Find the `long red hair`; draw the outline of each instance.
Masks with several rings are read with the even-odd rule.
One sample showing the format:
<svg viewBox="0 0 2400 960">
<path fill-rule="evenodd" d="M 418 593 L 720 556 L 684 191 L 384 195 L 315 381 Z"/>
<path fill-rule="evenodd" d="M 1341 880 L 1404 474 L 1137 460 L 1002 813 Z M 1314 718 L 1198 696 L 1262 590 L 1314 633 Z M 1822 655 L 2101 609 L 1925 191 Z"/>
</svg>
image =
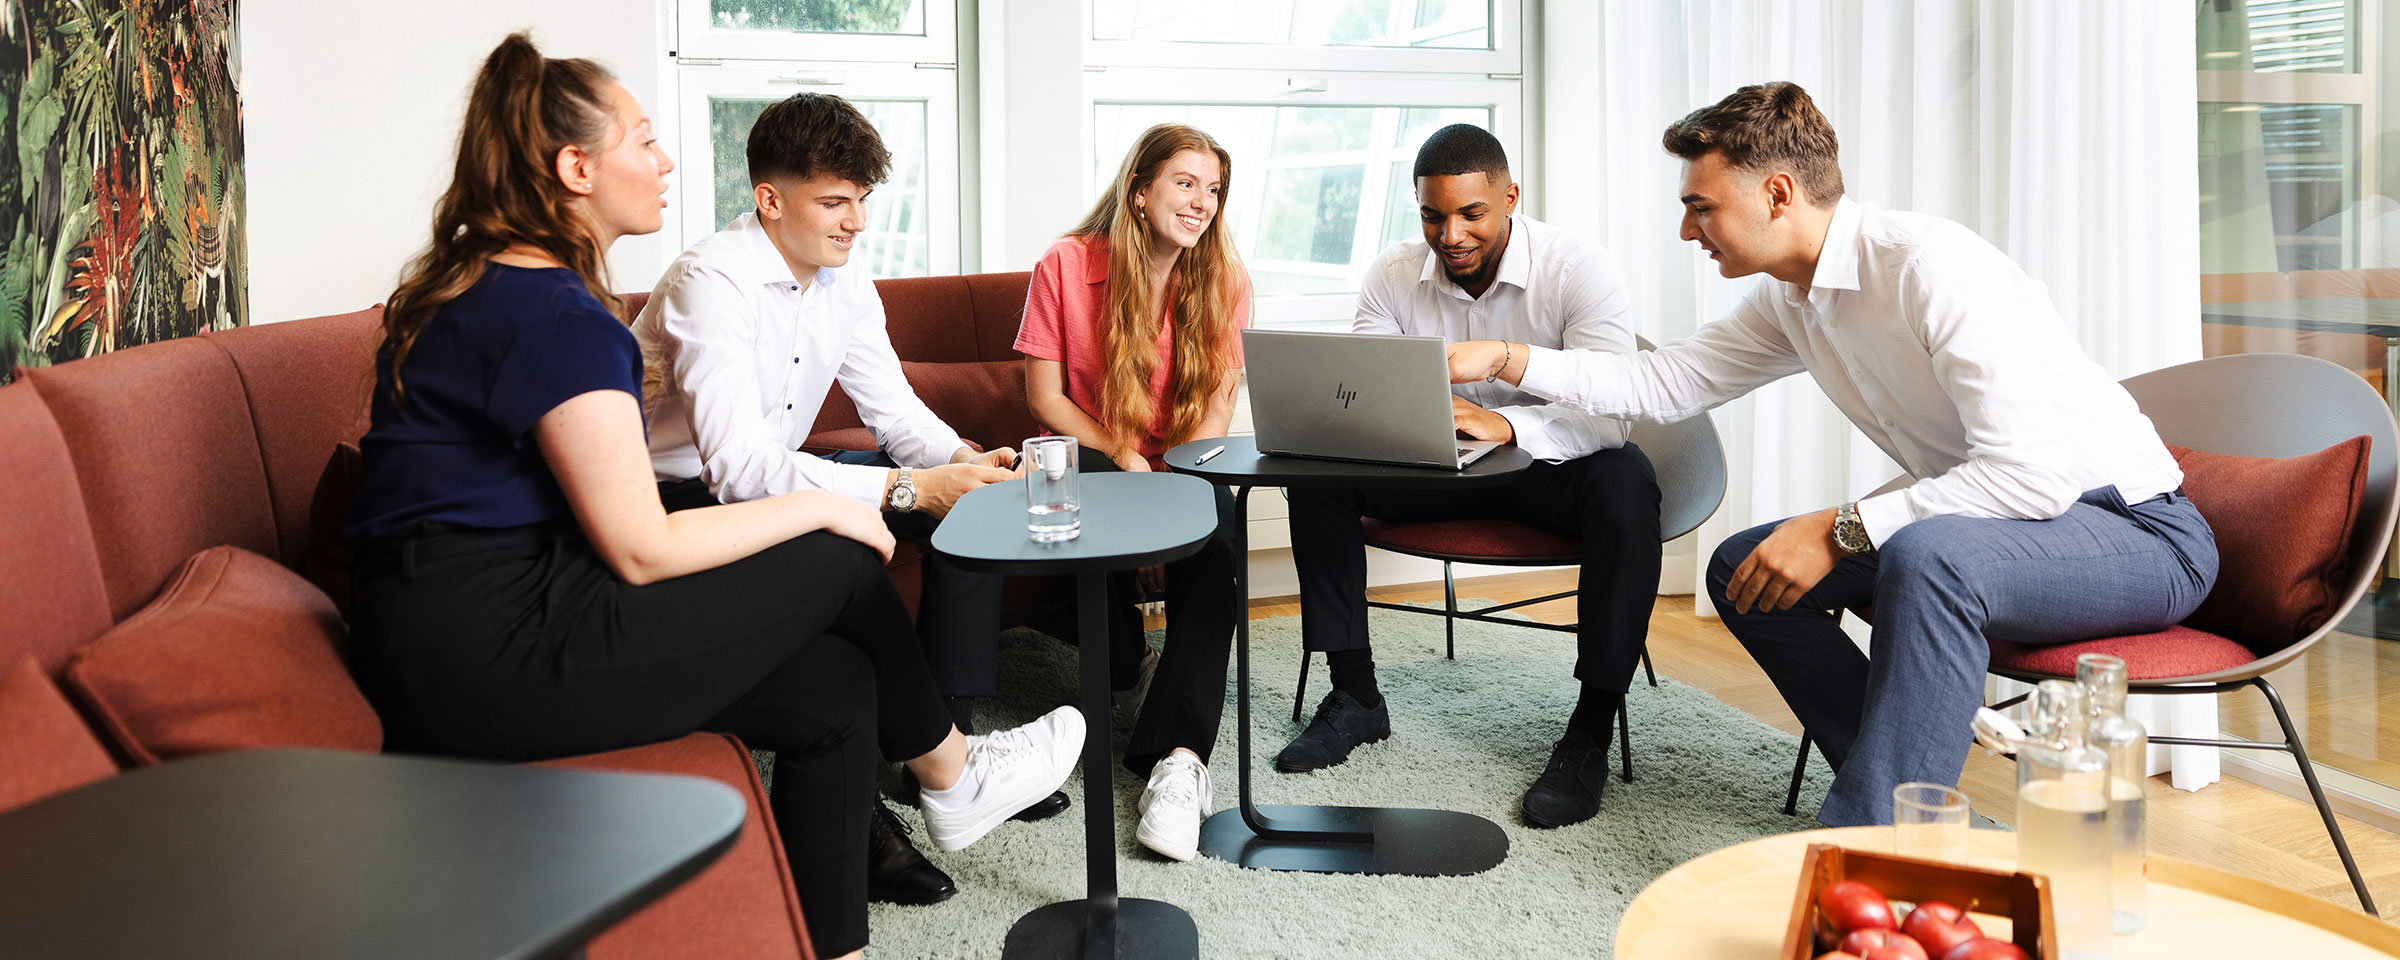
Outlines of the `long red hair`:
<svg viewBox="0 0 2400 960">
<path fill-rule="evenodd" d="M 1066 234 L 1087 242 L 1104 241 L 1109 252 L 1108 290 L 1102 342 L 1106 353 L 1098 420 L 1122 446 L 1147 433 L 1157 418 L 1150 388 L 1156 365 L 1155 346 L 1162 321 L 1172 326 L 1170 413 L 1164 440 L 1171 444 L 1188 439 L 1206 414 L 1208 403 L 1227 375 L 1234 311 L 1243 272 L 1222 222 L 1232 177 L 1230 154 L 1205 133 L 1185 124 L 1159 124 L 1146 131 L 1126 155 L 1112 184 L 1085 219 Z M 1134 196 L 1150 185 L 1168 159 L 1185 150 L 1214 154 L 1220 163 L 1219 216 L 1213 217 L 1195 246 L 1179 255 L 1163 290 L 1169 301 L 1163 311 L 1147 280 L 1155 239 L 1147 223 L 1135 215 Z"/>
</svg>

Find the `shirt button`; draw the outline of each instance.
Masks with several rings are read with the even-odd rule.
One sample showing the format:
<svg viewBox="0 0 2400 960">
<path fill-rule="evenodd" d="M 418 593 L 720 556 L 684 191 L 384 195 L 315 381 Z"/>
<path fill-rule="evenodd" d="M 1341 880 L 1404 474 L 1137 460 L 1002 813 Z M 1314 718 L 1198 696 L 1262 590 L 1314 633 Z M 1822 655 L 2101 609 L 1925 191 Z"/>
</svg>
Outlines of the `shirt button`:
<svg viewBox="0 0 2400 960">
<path fill-rule="evenodd" d="M 1894 420 L 1886 418 L 1881 421 L 1883 426 L 1889 428 L 1895 426 Z"/>
<path fill-rule="evenodd" d="M 797 364 L 801 362 L 801 358 L 797 357 L 793 357 L 793 363 Z"/>
<path fill-rule="evenodd" d="M 793 404 L 787 403 L 786 407 L 787 411 L 793 409 Z M 1889 421 L 1886 421 L 1886 425 L 1889 426 Z"/>
</svg>

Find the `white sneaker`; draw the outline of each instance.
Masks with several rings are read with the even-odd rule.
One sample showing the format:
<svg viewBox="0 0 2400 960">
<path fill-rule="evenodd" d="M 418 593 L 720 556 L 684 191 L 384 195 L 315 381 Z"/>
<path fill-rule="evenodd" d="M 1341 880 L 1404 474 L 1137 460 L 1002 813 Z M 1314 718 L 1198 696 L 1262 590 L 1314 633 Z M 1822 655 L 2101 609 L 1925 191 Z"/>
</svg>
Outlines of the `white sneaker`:
<svg viewBox="0 0 2400 960">
<path fill-rule="evenodd" d="M 1072 706 L 1063 706 L 1030 723 L 987 735 L 967 737 L 968 753 L 960 780 L 947 790 L 923 789 L 918 802 L 934 845 L 942 851 L 955 851 L 971 845 L 1012 815 L 1057 790 L 1069 776 L 1085 744 L 1086 728 L 1083 716 Z"/>
<path fill-rule="evenodd" d="M 1137 839 L 1145 847 L 1173 860 L 1187 862 L 1196 856 L 1199 832 L 1203 822 L 1213 811 L 1213 795 L 1210 776 L 1205 765 L 1194 754 L 1173 751 L 1154 766 L 1144 792 L 1137 803 L 1141 818 L 1137 830 Z"/>
<path fill-rule="evenodd" d="M 1141 709 L 1145 703 L 1160 661 L 1159 650 L 1146 648 L 1140 664 L 1137 681 L 1130 690 L 1114 693 L 1116 714 L 1119 722 L 1130 725 L 1138 720 Z"/>
</svg>

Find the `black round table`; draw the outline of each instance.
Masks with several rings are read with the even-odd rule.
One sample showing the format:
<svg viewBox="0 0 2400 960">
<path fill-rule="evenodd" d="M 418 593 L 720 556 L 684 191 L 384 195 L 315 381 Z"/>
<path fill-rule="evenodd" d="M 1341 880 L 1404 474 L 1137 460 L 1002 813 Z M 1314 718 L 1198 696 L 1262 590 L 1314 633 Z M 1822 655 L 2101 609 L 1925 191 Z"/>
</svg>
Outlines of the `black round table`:
<svg viewBox="0 0 2400 960">
<path fill-rule="evenodd" d="M 1246 867 L 1285 871 L 1432 876 L 1468 875 L 1488 870 L 1505 860 L 1509 840 L 1497 824 L 1472 814 L 1430 809 L 1255 804 L 1252 796 L 1249 652 L 1249 619 L 1246 608 L 1237 612 L 1237 721 L 1239 804 L 1205 821 L 1198 846 L 1202 853 Z M 1190 441 L 1168 451 L 1163 458 L 1172 470 L 1235 489 L 1236 557 L 1247 557 L 1247 501 L 1252 489 L 1259 486 L 1462 491 L 1512 483 L 1531 465 L 1532 457 L 1513 444 L 1501 446 L 1463 470 L 1260 455 L 1252 436 Z M 1246 563 L 1237 563 L 1236 602 L 1247 608 L 1249 586 Z M 1197 458 L 1221 445 L 1224 449 L 1202 465 Z"/>
<path fill-rule="evenodd" d="M 1045 905 L 1026 914 L 1009 930 L 1003 951 L 1006 958 L 1198 958 L 1197 926 L 1183 909 L 1161 901 L 1118 897 L 1113 816 L 1108 624 L 1106 615 L 1107 573 L 1171 562 L 1195 554 L 1215 530 L 1217 517 L 1211 485 L 1197 478 L 1160 473 L 1098 473 L 1079 476 L 1081 532 L 1077 539 L 1058 543 L 1032 543 L 1027 526 L 1027 490 L 1023 479 L 981 487 L 961 498 L 936 530 L 932 546 L 968 569 L 1015 575 L 1074 575 L 1077 587 L 1081 708 L 1088 725 L 1083 761 L 1087 842 L 1087 898 Z"/>
<path fill-rule="evenodd" d="M 138 958 L 536 958 L 580 956 L 585 942 L 702 870 L 733 845 L 746 815 L 744 800 L 725 785 L 696 777 L 533 768 L 391 755 L 286 749 L 222 753 L 138 769 L 0 815 L 0 955 L 31 957 Z"/>
</svg>

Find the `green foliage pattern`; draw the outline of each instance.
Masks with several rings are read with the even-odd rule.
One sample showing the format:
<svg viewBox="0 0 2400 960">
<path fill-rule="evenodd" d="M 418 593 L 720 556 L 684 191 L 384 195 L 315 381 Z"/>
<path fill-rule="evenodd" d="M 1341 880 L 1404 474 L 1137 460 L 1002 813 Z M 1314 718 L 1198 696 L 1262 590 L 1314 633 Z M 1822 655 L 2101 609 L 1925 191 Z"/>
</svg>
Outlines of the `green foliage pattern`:
<svg viewBox="0 0 2400 960">
<path fill-rule="evenodd" d="M 0 117 L 12 134 L 11 149 L 0 150 L 0 330 L 0 383 L 18 366 L 57 363 L 122 347 L 241 325 L 247 321 L 245 196 L 235 0 L 0 0 Z"/>
</svg>

